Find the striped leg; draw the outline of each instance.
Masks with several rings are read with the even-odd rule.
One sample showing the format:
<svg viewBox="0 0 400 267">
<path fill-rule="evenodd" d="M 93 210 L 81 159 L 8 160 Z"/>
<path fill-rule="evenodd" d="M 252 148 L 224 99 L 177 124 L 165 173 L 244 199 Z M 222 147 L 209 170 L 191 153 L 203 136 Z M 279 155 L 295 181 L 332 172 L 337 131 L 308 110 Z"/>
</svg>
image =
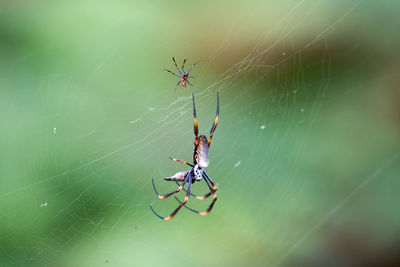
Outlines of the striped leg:
<svg viewBox="0 0 400 267">
<path fill-rule="evenodd" d="M 192 92 L 193 108 L 194 124 L 195 143 L 195 148 L 197 148 L 198 144 L 198 126 L 196 112 L 194 96 L 194 95 Z"/>
<path fill-rule="evenodd" d="M 173 75 L 181 78 L 182 77 L 178 75 L 170 70 L 166 69 L 163 69 L 166 71 L 172 74 Z"/>
<path fill-rule="evenodd" d="M 217 196 L 210 183 L 208 180 L 208 178 L 205 178 L 205 180 L 210 190 L 212 195 L 213 195 L 213 200 L 211 204 L 209 206 L 206 211 L 202 212 L 195 210 L 187 206 L 184 207 L 200 215 L 205 216 L 209 214 L 209 213 L 212 209 L 217 199 Z M 181 204 L 185 202 L 181 202 L 176 196 L 175 199 Z"/>
<path fill-rule="evenodd" d="M 209 181 L 213 188 L 215 192 L 219 189 L 218 188 L 207 174 L 204 170 L 203 172 L 203 176 L 205 180 L 207 177 Z M 196 195 L 192 193 L 189 194 L 197 199 L 202 200 L 208 198 L 212 193 L 210 192 L 206 194 L 201 196 Z M 180 185 L 177 180 L 176 182 L 178 186 L 179 185 L 180 187 Z M 186 192 L 187 192 L 185 188 L 181 189 Z"/>
<path fill-rule="evenodd" d="M 176 90 L 179 86 L 181 82 L 181 79 L 177 84 L 175 88 L 174 87 L 175 96 L 176 94 Z"/>
<path fill-rule="evenodd" d="M 204 199 L 210 196 L 211 194 L 212 193 L 208 193 L 203 196 L 198 196 L 194 194 L 190 193 L 190 195 L 200 200 Z M 193 167 L 193 165 L 183 160 L 178 159 L 170 157 L 170 159 L 174 161 L 183 163 L 192 167 Z M 177 182 L 183 180 L 175 179 L 168 179 L 168 181 L 175 181 L 179 187 L 180 186 L 182 185 Z M 184 188 L 181 189 L 186 192 L 188 191 Z M 166 179 L 165 177 L 164 179 Z"/>
<path fill-rule="evenodd" d="M 191 196 L 197 198 L 195 199 L 203 200 L 207 198 L 211 195 L 211 192 L 210 192 L 206 194 L 201 196 L 196 195 L 192 193 L 190 193 Z M 187 192 L 187 190 L 185 188 L 181 189 L 185 192 Z M 176 181 L 177 185 L 179 185 L 180 187 L 181 183 L 180 185 L 178 181 Z"/>
<path fill-rule="evenodd" d="M 187 73 L 189 74 L 192 69 L 198 62 L 197 60 L 197 62 L 193 63 Z"/>
<path fill-rule="evenodd" d="M 180 162 L 190 166 L 193 167 L 195 166 L 191 164 L 186 161 L 178 159 L 171 157 L 168 158 L 176 162 Z"/>
<path fill-rule="evenodd" d="M 172 59 L 174 63 L 176 68 L 179 72 L 182 76 L 182 73 L 180 69 L 178 67 L 174 57 L 172 57 Z"/>
<path fill-rule="evenodd" d="M 186 62 L 186 59 L 184 59 L 182 66 L 182 70 L 185 74 L 184 66 Z"/>
<path fill-rule="evenodd" d="M 214 122 L 210 131 L 210 136 L 208 142 L 208 146 L 210 146 L 214 132 L 215 132 L 218 122 L 219 118 L 219 92 L 217 92 L 217 106 L 216 117 Z"/>
<path fill-rule="evenodd" d="M 161 219 L 168 221 L 173 218 L 180 209 L 186 204 L 188 200 L 190 195 L 190 191 L 192 183 L 192 179 L 191 175 L 186 176 L 189 177 L 185 180 L 186 182 L 188 178 L 189 180 L 188 191 L 186 194 L 185 198 L 183 202 L 180 202 L 180 205 L 167 217 L 163 217 L 156 213 L 152 207 L 151 205 L 150 207 L 154 214 L 160 218 Z"/>
<path fill-rule="evenodd" d="M 216 191 L 218 190 L 218 188 L 212 180 L 207 174 L 204 170 L 203 173 L 203 178 L 205 175 L 205 179 L 206 177 L 211 184 L 215 192 Z"/>
<path fill-rule="evenodd" d="M 188 179 L 188 177 L 191 175 L 187 175 L 185 180 L 183 181 L 182 185 L 179 186 L 178 189 L 172 192 L 168 193 L 164 195 L 160 195 L 157 191 L 154 183 L 154 179 L 152 179 L 153 187 L 155 192 L 158 197 L 158 198 L 163 199 L 167 198 L 168 197 L 181 191 Z"/>
</svg>

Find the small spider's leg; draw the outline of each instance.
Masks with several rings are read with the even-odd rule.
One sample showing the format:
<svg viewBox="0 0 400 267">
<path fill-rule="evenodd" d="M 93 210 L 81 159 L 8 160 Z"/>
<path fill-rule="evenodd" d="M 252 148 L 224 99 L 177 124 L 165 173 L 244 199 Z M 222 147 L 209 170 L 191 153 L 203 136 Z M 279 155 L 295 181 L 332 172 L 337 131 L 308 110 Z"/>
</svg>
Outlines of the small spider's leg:
<svg viewBox="0 0 400 267">
<path fill-rule="evenodd" d="M 198 126 L 196 114 L 195 102 L 194 98 L 194 94 L 192 92 L 193 108 L 194 124 L 194 132 L 196 140 L 196 144 L 195 144 L 197 147 L 198 143 Z"/>
<path fill-rule="evenodd" d="M 180 205 L 167 217 L 163 217 L 156 213 L 152 207 L 151 205 L 150 207 L 151 209 L 155 215 L 164 220 L 168 221 L 173 218 L 180 209 L 186 204 L 188 200 L 190 195 L 190 191 L 192 182 L 192 178 L 190 173 L 187 177 L 189 178 L 188 192 L 186 194 L 185 198 L 183 202 L 180 202 Z"/>
<path fill-rule="evenodd" d="M 187 79 L 186 81 L 187 83 L 193 87 L 194 87 Z"/>
<path fill-rule="evenodd" d="M 182 70 L 185 74 L 184 66 L 186 62 L 186 59 L 184 59 L 182 66 Z"/>
<path fill-rule="evenodd" d="M 182 77 L 178 75 L 171 71 L 167 69 L 163 69 L 166 71 L 172 74 L 173 75 L 181 78 Z"/>
<path fill-rule="evenodd" d="M 203 176 L 205 179 L 209 179 L 208 180 L 211 184 L 215 192 L 216 191 L 218 190 L 218 188 L 212 180 L 203 169 Z"/>
<path fill-rule="evenodd" d="M 175 96 L 176 94 L 176 90 L 179 86 L 181 82 L 181 79 L 177 84 L 175 88 L 174 87 Z"/>
<path fill-rule="evenodd" d="M 202 212 L 195 210 L 187 206 L 184 207 L 194 212 L 203 216 L 205 216 L 209 214 L 209 213 L 212 209 L 217 199 L 217 194 L 216 196 L 215 192 L 211 186 L 211 185 L 208 180 L 209 179 L 205 179 L 206 182 L 210 190 L 213 197 L 214 198 L 212 202 L 209 206 L 206 211 Z M 179 203 L 183 203 L 176 197 L 175 198 Z"/>
<path fill-rule="evenodd" d="M 193 63 L 187 73 L 188 75 L 192 69 L 198 62 L 197 60 L 197 62 Z"/>
<path fill-rule="evenodd" d="M 211 192 L 210 192 L 206 194 L 201 196 L 196 195 L 192 193 L 189 194 L 197 199 L 202 200 L 203 200 L 207 198 L 211 195 Z M 187 190 L 185 188 L 181 189 L 185 192 L 187 192 Z M 180 185 L 178 182 L 179 181 L 174 181 L 178 184 L 177 185 L 181 186 Z"/>
<path fill-rule="evenodd" d="M 210 146 L 214 132 L 216 129 L 218 123 L 219 117 L 219 92 L 217 92 L 217 106 L 216 117 L 214 122 L 210 131 L 210 136 L 208 142 L 208 146 Z"/>
<path fill-rule="evenodd" d="M 172 57 L 172 59 L 174 63 L 176 68 L 179 72 L 182 76 L 182 73 L 180 69 L 178 67 L 174 57 Z"/>
<path fill-rule="evenodd" d="M 176 162 L 180 162 L 190 166 L 193 167 L 195 166 L 191 164 L 186 161 L 170 157 L 168 158 Z"/>
<path fill-rule="evenodd" d="M 189 78 L 188 79 L 190 78 L 197 79 L 197 77 L 191 75 L 187 77 Z"/>
<path fill-rule="evenodd" d="M 174 191 L 169 193 L 168 193 L 164 195 L 160 195 L 157 191 L 154 183 L 154 179 L 152 179 L 153 187 L 155 192 L 158 197 L 158 198 L 163 199 L 168 197 L 172 195 L 181 191 L 188 179 L 189 176 L 189 174 L 183 182 L 182 185 L 178 187 L 179 188 Z"/>
</svg>

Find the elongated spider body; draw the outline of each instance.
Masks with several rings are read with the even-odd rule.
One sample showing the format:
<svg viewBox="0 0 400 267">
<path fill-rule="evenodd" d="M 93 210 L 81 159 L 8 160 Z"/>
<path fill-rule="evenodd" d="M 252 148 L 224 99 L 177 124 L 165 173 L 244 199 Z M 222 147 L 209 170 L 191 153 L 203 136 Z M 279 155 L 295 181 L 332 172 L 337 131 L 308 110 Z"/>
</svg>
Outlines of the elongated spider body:
<svg viewBox="0 0 400 267">
<path fill-rule="evenodd" d="M 190 75 L 190 72 L 192 69 L 198 62 L 193 63 L 188 71 L 186 72 L 184 69 L 185 64 L 187 60 L 185 59 L 184 59 L 181 70 L 179 67 L 178 67 L 174 57 L 172 57 L 172 59 L 174 63 L 176 68 L 180 75 L 177 74 L 171 71 L 172 70 L 164 69 L 164 70 L 170 73 L 175 76 L 180 78 L 180 79 L 175 87 L 174 91 L 176 92 L 177 86 L 178 88 L 180 84 L 184 87 L 188 86 L 186 85 L 188 84 L 192 86 L 193 86 L 189 81 L 188 79 L 194 77 Z"/>
<path fill-rule="evenodd" d="M 154 184 L 154 179 L 152 179 L 154 191 L 160 199 L 164 199 L 181 191 L 182 190 L 187 193 L 183 202 L 175 197 L 175 199 L 181 204 L 167 217 L 163 217 L 156 213 L 151 205 L 150 207 L 154 214 L 160 218 L 167 221 L 174 217 L 177 212 L 184 206 L 188 209 L 200 215 L 207 215 L 213 207 L 217 199 L 216 190 L 217 192 L 217 187 L 204 170 L 209 164 L 209 150 L 214 132 L 217 126 L 219 117 L 219 94 L 217 91 L 217 107 L 216 118 L 212 126 L 209 139 L 204 135 L 198 135 L 198 128 L 194 98 L 194 94 L 192 94 L 193 104 L 194 126 L 194 132 L 195 136 L 193 141 L 194 145 L 193 154 L 193 165 L 183 160 L 177 159 L 170 157 L 171 160 L 183 163 L 191 167 L 190 171 L 181 171 L 170 177 L 163 178 L 167 181 L 175 181 L 179 186 L 176 190 L 164 195 L 159 195 Z M 185 206 L 190 196 L 192 196 L 200 200 L 205 199 L 212 195 L 214 199 L 205 212 L 200 212 L 189 207 Z M 197 181 L 204 180 L 206 183 L 210 191 L 210 192 L 202 196 L 195 195 L 190 192 L 192 184 Z M 187 189 L 183 189 L 186 183 L 188 183 Z"/>
<path fill-rule="evenodd" d="M 202 168 L 206 168 L 209 164 L 209 149 L 207 137 L 205 135 L 201 135 L 198 137 L 197 146 L 196 143 L 196 138 L 194 138 L 194 145 L 193 162 Z"/>
</svg>

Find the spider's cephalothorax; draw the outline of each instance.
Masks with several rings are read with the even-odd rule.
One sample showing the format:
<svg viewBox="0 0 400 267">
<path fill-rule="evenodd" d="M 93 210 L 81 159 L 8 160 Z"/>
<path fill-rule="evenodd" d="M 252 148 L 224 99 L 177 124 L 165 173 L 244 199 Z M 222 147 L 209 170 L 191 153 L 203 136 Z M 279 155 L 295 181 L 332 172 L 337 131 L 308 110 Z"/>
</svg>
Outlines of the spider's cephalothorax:
<svg viewBox="0 0 400 267">
<path fill-rule="evenodd" d="M 175 181 L 179 186 L 177 190 L 164 195 L 159 195 L 157 191 L 153 180 L 153 187 L 157 195 L 161 200 L 168 197 L 183 190 L 187 193 L 183 202 L 175 197 L 181 204 L 167 217 L 163 217 L 159 215 L 153 210 L 152 206 L 150 206 L 151 210 L 160 218 L 168 221 L 184 206 L 190 210 L 201 215 L 207 215 L 213 207 L 217 199 L 216 190 L 217 192 L 217 187 L 204 170 L 209 164 L 209 150 L 214 132 L 217 126 L 219 117 L 219 94 L 217 91 L 217 107 L 216 118 L 212 126 L 209 139 L 204 135 L 198 135 L 198 128 L 194 98 L 194 94 L 192 94 L 193 104 L 194 126 L 194 135 L 195 133 L 194 142 L 193 165 L 183 160 L 172 158 L 170 158 L 171 160 L 181 162 L 192 167 L 190 171 L 181 171 L 170 177 L 163 178 L 164 180 L 171 181 Z M 214 199 L 205 212 L 200 212 L 189 207 L 185 206 L 190 196 L 202 200 L 207 198 L 212 195 Z M 196 181 L 204 179 L 209 188 L 210 192 L 202 196 L 198 196 L 190 193 L 191 185 Z M 188 183 L 187 189 L 183 189 L 186 183 Z M 182 184 L 178 183 L 182 181 Z"/>
<path fill-rule="evenodd" d="M 195 177 L 193 177 L 196 181 L 200 181 L 202 178 L 204 170 L 197 164 L 195 164 L 193 168 L 193 176 Z"/>
<path fill-rule="evenodd" d="M 193 63 L 190 68 L 187 72 L 184 70 L 184 66 L 186 61 L 186 59 L 184 59 L 181 70 L 179 67 L 178 67 L 174 57 L 172 57 L 173 63 L 174 61 L 175 66 L 178 71 L 180 75 L 177 74 L 168 69 L 164 69 L 173 75 L 179 77 L 180 79 L 175 88 L 175 92 L 176 94 L 176 90 L 179 85 L 182 84 L 183 87 L 186 87 L 187 85 L 188 84 L 192 86 L 194 86 L 189 82 L 188 78 L 195 78 L 192 76 L 190 76 L 190 72 L 192 69 L 198 62 Z"/>
</svg>

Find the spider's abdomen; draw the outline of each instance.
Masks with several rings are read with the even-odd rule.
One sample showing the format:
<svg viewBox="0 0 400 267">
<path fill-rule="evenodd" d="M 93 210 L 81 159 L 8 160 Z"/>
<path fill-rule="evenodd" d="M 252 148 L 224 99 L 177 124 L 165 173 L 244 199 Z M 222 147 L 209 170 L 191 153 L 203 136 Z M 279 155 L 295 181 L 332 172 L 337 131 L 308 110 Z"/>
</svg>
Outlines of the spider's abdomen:
<svg viewBox="0 0 400 267">
<path fill-rule="evenodd" d="M 200 166 L 198 167 L 204 168 L 208 166 L 209 164 L 209 154 L 208 141 L 206 137 L 207 136 L 201 135 L 198 138 L 198 145 L 195 151 L 194 152 L 194 157 L 196 161 L 196 163 Z"/>
</svg>

